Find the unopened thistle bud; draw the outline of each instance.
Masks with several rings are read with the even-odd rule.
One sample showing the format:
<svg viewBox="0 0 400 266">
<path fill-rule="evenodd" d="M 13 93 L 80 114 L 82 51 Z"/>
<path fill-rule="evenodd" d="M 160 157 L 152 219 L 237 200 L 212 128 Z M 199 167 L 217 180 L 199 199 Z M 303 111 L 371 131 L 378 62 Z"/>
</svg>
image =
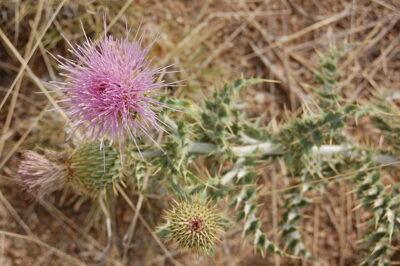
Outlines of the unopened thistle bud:
<svg viewBox="0 0 400 266">
<path fill-rule="evenodd" d="M 219 236 L 224 230 L 225 221 L 214 206 L 209 202 L 205 202 L 197 198 L 179 202 L 175 202 L 173 208 L 165 213 L 165 218 L 167 223 L 164 227 L 160 227 L 160 232 L 162 231 L 166 232 L 165 236 L 177 242 L 180 248 L 185 249 L 190 249 L 202 254 L 209 255 L 213 253 L 215 244 L 218 240 Z"/>
<path fill-rule="evenodd" d="M 93 195 L 100 191 L 108 188 L 117 181 L 120 177 L 121 168 L 120 153 L 115 149 L 113 147 L 107 146 L 100 148 L 99 144 L 95 142 L 91 142 L 82 145 L 72 154 L 69 167 L 70 171 L 70 183 L 81 192 Z"/>
<path fill-rule="evenodd" d="M 18 171 L 20 182 L 28 191 L 39 197 L 59 189 L 68 184 L 80 192 L 93 196 L 97 195 L 101 191 L 110 188 L 113 183 L 119 180 L 121 173 L 120 153 L 112 147 L 106 146 L 101 148 L 98 143 L 92 142 L 84 144 L 79 147 L 69 156 L 64 153 L 58 153 L 47 151 L 42 155 L 32 151 L 25 152 L 23 161 L 20 164 Z"/>
</svg>

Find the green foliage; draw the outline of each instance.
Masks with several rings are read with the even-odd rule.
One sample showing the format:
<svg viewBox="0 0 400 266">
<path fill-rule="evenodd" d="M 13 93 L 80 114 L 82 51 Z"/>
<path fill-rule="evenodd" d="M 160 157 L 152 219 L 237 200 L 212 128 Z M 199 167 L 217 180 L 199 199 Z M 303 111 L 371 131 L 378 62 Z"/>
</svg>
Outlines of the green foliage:
<svg viewBox="0 0 400 266">
<path fill-rule="evenodd" d="M 250 79 L 246 80 L 242 79 L 238 79 L 231 85 L 225 85 L 222 91 L 216 91 L 210 100 L 206 100 L 205 103 L 204 110 L 200 113 L 199 126 L 200 135 L 203 135 L 199 140 L 204 141 L 208 141 L 216 144 L 224 150 L 228 148 L 229 144 L 228 142 L 236 139 L 240 130 L 240 124 L 246 119 L 240 114 L 242 113 L 235 106 L 236 103 L 233 100 L 240 90 L 248 86 L 263 82 L 265 81 L 261 79 Z"/>
<path fill-rule="evenodd" d="M 319 70 L 315 74 L 315 78 L 318 83 L 321 84 L 321 88 L 317 92 L 319 96 L 319 107 L 325 110 L 333 109 L 338 101 L 341 99 L 337 92 L 335 87 L 338 81 L 339 75 L 339 71 L 337 67 L 337 63 L 341 56 L 341 52 L 333 48 L 327 55 L 320 55 L 320 66 Z"/>
<path fill-rule="evenodd" d="M 264 255 L 266 251 L 280 255 L 285 255 L 285 252 L 268 239 L 267 235 L 262 230 L 262 220 L 257 216 L 258 204 L 257 186 L 255 182 L 257 174 L 253 172 L 247 172 L 244 167 L 241 171 L 237 171 L 237 175 L 235 175 L 236 183 L 241 185 L 240 191 L 232 193 L 232 197 L 233 199 L 232 204 L 237 212 L 236 220 L 239 222 L 244 221 L 243 237 L 250 235 L 252 235 L 254 239 L 254 245 L 256 249 Z"/>
<path fill-rule="evenodd" d="M 278 142 L 285 148 L 285 160 L 289 167 L 293 175 L 297 175 L 303 167 L 301 158 L 305 155 L 309 154 L 311 150 L 314 146 L 318 147 L 325 143 L 337 142 L 345 140 L 341 134 L 341 130 L 343 129 L 345 120 L 353 111 L 349 108 L 342 108 L 338 110 L 330 112 L 325 112 L 318 115 L 309 116 L 305 115 L 305 117 L 288 122 L 283 128 L 277 137 Z"/>
<path fill-rule="evenodd" d="M 363 263 L 369 265 L 390 265 L 390 257 L 393 252 L 391 245 L 394 233 L 400 228 L 399 219 L 400 194 L 398 194 L 398 189 L 389 189 L 384 186 L 381 179 L 381 174 L 379 169 L 376 164 L 372 162 L 370 158 L 367 157 L 363 160 L 359 161 L 360 167 L 358 173 L 353 177 L 357 185 L 357 194 L 361 201 L 362 206 L 373 214 L 373 221 L 370 226 L 372 230 L 366 237 L 365 242 L 365 247 L 369 250 L 369 254 Z"/>
<path fill-rule="evenodd" d="M 282 256 L 287 254 L 275 244 L 268 239 L 267 235 L 263 232 L 262 228 L 262 220 L 258 217 L 257 213 L 258 207 L 257 198 L 257 189 L 254 185 L 250 185 L 243 186 L 238 196 L 234 198 L 235 209 L 238 210 L 237 221 L 244 221 L 243 236 L 244 237 L 248 235 L 253 235 L 255 248 L 263 255 L 267 252 L 275 253 Z"/>
<path fill-rule="evenodd" d="M 163 147 L 165 154 L 162 158 L 159 159 L 160 164 L 166 172 L 168 174 L 172 176 L 180 175 L 186 177 L 187 173 L 187 166 L 190 161 L 190 157 L 189 150 L 190 141 L 187 135 L 188 133 L 188 126 L 182 122 L 177 122 L 177 129 L 172 133 L 168 137 Z"/>
<path fill-rule="evenodd" d="M 389 103 L 384 99 L 380 99 L 378 98 L 374 107 L 375 109 L 374 115 L 372 117 L 372 122 L 381 132 L 388 144 L 386 151 L 400 156 L 400 112 L 399 108 L 394 105 Z"/>
<path fill-rule="evenodd" d="M 350 105 L 342 107 L 339 102 L 340 98 L 335 91 L 335 84 L 337 83 L 338 71 L 336 66 L 338 59 L 338 54 L 333 51 L 330 55 L 321 57 L 321 64 L 320 69 L 316 74 L 316 79 L 323 86 L 317 92 L 317 101 L 318 105 L 314 114 L 305 113 L 299 118 L 294 118 L 282 126 L 282 130 L 277 134 L 276 138 L 285 151 L 283 157 L 291 177 L 300 176 L 300 184 L 295 188 L 288 191 L 286 198 L 284 215 L 282 221 L 282 239 L 287 247 L 293 254 L 302 256 L 307 258 L 311 256 L 310 252 L 306 248 L 302 240 L 302 234 L 298 227 L 303 216 L 302 209 L 312 201 L 307 198 L 306 194 L 317 187 L 309 183 L 316 180 L 324 178 L 326 173 L 331 173 L 331 165 L 321 157 L 312 156 L 312 149 L 326 143 L 339 143 L 346 140 L 342 133 L 347 119 L 354 113 L 355 109 Z M 333 161 L 333 158 L 325 158 L 325 159 Z"/>
</svg>

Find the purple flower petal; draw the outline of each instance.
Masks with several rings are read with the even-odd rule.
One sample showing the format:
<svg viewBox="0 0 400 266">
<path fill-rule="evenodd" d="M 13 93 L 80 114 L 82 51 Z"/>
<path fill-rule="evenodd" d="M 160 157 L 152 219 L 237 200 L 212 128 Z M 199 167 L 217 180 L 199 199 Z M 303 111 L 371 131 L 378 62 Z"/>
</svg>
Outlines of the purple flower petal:
<svg viewBox="0 0 400 266">
<path fill-rule="evenodd" d="M 148 50 L 141 48 L 139 44 L 125 39 L 117 40 L 110 36 L 104 38 L 96 45 L 89 41 L 71 50 L 76 58 L 76 62 L 63 58 L 61 63 L 62 75 L 66 77 L 66 82 L 57 85 L 60 89 L 64 90 L 66 97 L 67 112 L 75 128 L 81 128 L 87 137 L 93 140 L 107 138 L 114 140 L 132 136 L 138 136 L 149 133 L 152 129 L 159 129 L 156 114 L 153 110 L 157 107 L 156 102 L 151 98 L 150 93 L 155 90 L 164 87 L 163 83 L 155 82 L 155 77 L 161 71 L 150 67 L 147 58 Z"/>
</svg>

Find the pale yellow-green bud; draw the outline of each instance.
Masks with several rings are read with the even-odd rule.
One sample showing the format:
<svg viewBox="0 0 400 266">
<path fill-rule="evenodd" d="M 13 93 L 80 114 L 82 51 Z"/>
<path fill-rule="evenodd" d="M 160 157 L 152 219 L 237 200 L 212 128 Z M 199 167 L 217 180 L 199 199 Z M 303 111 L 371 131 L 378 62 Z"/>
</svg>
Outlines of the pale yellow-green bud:
<svg viewBox="0 0 400 266">
<path fill-rule="evenodd" d="M 213 205 L 209 202 L 204 201 L 198 198 L 178 202 L 174 202 L 172 209 L 165 213 L 166 225 L 159 229 L 160 233 L 172 240 L 176 241 L 180 248 L 193 250 L 199 253 L 208 255 L 212 254 L 215 248 L 215 244 L 223 231 L 225 222 L 222 216 Z"/>
</svg>

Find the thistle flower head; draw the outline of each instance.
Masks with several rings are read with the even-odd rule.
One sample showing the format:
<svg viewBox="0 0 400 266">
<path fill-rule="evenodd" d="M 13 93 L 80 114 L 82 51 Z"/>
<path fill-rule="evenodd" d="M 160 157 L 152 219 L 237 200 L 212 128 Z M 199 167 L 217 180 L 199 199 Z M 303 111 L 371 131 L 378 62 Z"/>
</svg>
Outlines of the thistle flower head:
<svg viewBox="0 0 400 266">
<path fill-rule="evenodd" d="M 65 91 L 68 113 L 75 129 L 81 128 L 88 138 L 93 140 L 97 139 L 108 138 L 112 140 L 121 139 L 126 136 L 135 137 L 146 134 L 152 129 L 159 129 L 155 109 L 161 105 L 150 96 L 151 92 L 164 86 L 162 82 L 156 82 L 155 78 L 161 69 L 151 68 L 147 59 L 148 49 L 143 49 L 138 42 L 132 42 L 127 39 L 117 39 L 110 36 L 102 38 L 97 45 L 88 40 L 82 45 L 72 49 L 76 60 L 70 60 L 62 58 L 60 66 L 62 70 L 62 75 L 66 77 L 66 81 L 56 86 Z"/>
<path fill-rule="evenodd" d="M 219 235 L 223 232 L 224 226 L 224 220 L 215 207 L 209 202 L 204 202 L 198 198 L 179 202 L 175 202 L 175 203 L 172 209 L 166 212 L 165 218 L 167 222 L 166 227 L 160 230 L 166 229 L 170 238 L 178 243 L 179 247 L 185 249 L 191 249 L 203 254 L 211 254 L 214 250 L 215 243 L 218 239 Z"/>
<path fill-rule="evenodd" d="M 70 182 L 73 187 L 86 194 L 92 195 L 96 195 L 99 191 L 110 188 L 114 183 L 119 180 L 121 166 L 120 155 L 117 150 L 110 146 L 105 146 L 101 148 L 97 142 L 89 142 L 78 147 L 73 153 L 71 157 L 69 166 L 70 174 Z"/>
<path fill-rule="evenodd" d="M 64 186 L 68 174 L 68 170 L 65 164 L 60 161 L 60 156 L 55 153 L 47 151 L 45 155 L 42 155 L 32 151 L 28 151 L 23 154 L 23 159 L 20 164 L 18 169 L 19 181 L 28 191 L 40 198 L 41 197 Z"/>
</svg>

